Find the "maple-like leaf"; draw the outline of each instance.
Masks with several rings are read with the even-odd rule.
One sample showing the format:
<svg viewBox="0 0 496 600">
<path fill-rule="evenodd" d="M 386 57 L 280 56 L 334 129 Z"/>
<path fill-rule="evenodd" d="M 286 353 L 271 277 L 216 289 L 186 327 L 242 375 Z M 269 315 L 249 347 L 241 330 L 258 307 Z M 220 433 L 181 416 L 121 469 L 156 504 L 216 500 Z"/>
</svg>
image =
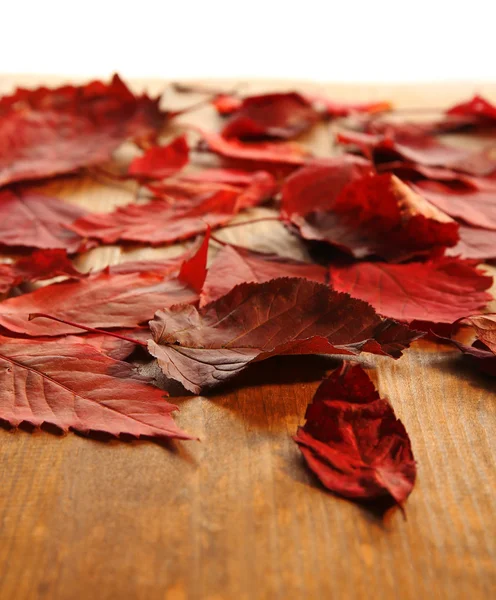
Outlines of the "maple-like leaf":
<svg viewBox="0 0 496 600">
<path fill-rule="evenodd" d="M 313 471 L 325 487 L 335 493 L 350 499 L 371 500 L 383 497 L 390 497 L 401 506 L 412 491 L 416 477 L 416 467 L 409 437 L 402 422 L 396 418 L 393 408 L 386 399 L 380 397 L 368 375 L 360 365 L 344 364 L 330 375 L 320 386 L 306 412 L 306 424 L 298 429 L 295 439 L 309 468 Z"/>
<path fill-rule="evenodd" d="M 322 283 L 326 283 L 327 275 L 327 269 L 322 266 L 282 258 L 276 255 L 268 255 L 233 246 L 225 246 L 218 253 L 208 270 L 200 298 L 200 307 L 225 295 L 234 287 L 239 284 L 249 282 L 256 282 L 261 283 L 282 277 L 299 277 Z"/>
<path fill-rule="evenodd" d="M 330 266 L 331 285 L 335 289 L 370 303 L 379 314 L 406 322 L 418 321 L 437 323 L 450 323 L 459 318 L 485 307 L 492 297 L 487 291 L 492 283 L 492 277 L 486 276 L 476 269 L 475 261 L 466 261 L 456 258 L 443 257 L 422 263 L 392 264 L 380 262 L 360 262 L 340 267 Z"/>
<path fill-rule="evenodd" d="M 135 96 L 116 74 L 109 85 L 95 80 L 83 86 L 65 86 L 55 89 L 39 88 L 35 90 L 18 89 L 13 95 L 0 99 L 0 185 L 18 181 L 38 179 L 73 171 L 83 166 L 94 165 L 108 160 L 112 152 L 127 139 L 153 138 L 162 126 L 166 115 L 159 110 L 159 98 L 152 99 L 145 95 Z"/>
<path fill-rule="evenodd" d="M 157 309 L 179 303 L 196 302 L 199 296 L 185 284 L 173 277 L 164 281 L 162 274 L 141 272 L 122 274 L 113 274 L 105 271 L 78 281 L 70 281 L 53 284 L 36 290 L 30 293 L 8 299 L 0 303 L 0 325 L 10 331 L 35 336 L 54 336 L 69 333 L 79 333 L 80 329 L 68 325 L 39 320 L 29 321 L 30 313 L 46 313 L 67 321 L 82 323 L 91 327 L 100 328 L 135 327 L 151 318 Z"/>
<path fill-rule="evenodd" d="M 26 189 L 15 190 L 5 189 L 0 191 L 0 245 L 49 249 L 61 248 L 70 253 L 76 252 L 84 244 L 81 236 L 68 229 L 69 225 L 77 219 L 85 215 L 86 211 L 67 202 Z"/>
<path fill-rule="evenodd" d="M 86 433 L 93 431 L 108 433 L 117 436 L 124 434 L 135 436 L 169 437 L 183 439 L 193 439 L 174 423 L 171 413 L 177 408 L 163 398 L 164 392 L 150 385 L 147 379 L 137 374 L 130 364 L 113 359 L 100 352 L 92 345 L 77 341 L 71 336 L 53 340 L 8 338 L 0 335 L 0 418 L 15 426 L 27 422 L 38 427 L 45 423 L 54 425 L 66 432 L 70 429 Z"/>
<path fill-rule="evenodd" d="M 227 139 L 232 138 L 243 140 L 271 138 L 282 139 L 290 139 L 296 137 L 309 129 L 320 120 L 321 116 L 311 103 L 303 96 L 295 92 L 273 93 L 246 97 L 228 120 L 222 130 L 222 136 Z"/>
<path fill-rule="evenodd" d="M 378 163 L 401 159 L 427 166 L 448 168 L 474 175 L 481 176 L 488 175 L 496 171 L 496 161 L 491 158 L 488 151 L 476 151 L 444 144 L 435 137 L 424 134 L 409 134 L 405 132 L 396 134 L 392 130 L 384 134 L 372 134 L 350 131 L 341 131 L 336 138 L 342 143 L 356 145 L 366 156 L 371 157 Z"/>
<path fill-rule="evenodd" d="M 131 163 L 128 169 L 128 175 L 140 179 L 153 179 L 160 180 L 171 176 L 175 174 L 185 167 L 189 159 L 189 149 L 185 134 L 173 140 L 172 142 L 164 146 L 153 146 L 146 151 L 143 155 L 134 159 Z"/>
<path fill-rule="evenodd" d="M 76 270 L 67 255 L 65 250 L 59 249 L 53 250 L 40 250 L 33 253 L 32 255 L 18 259 L 15 263 L 0 263 L 0 293 L 5 293 L 12 287 L 16 286 L 24 282 L 32 282 L 46 279 L 50 279 L 57 276 L 67 276 L 73 278 L 79 279 L 85 276 L 85 275 Z"/>
<path fill-rule="evenodd" d="M 148 348 L 167 377 L 179 381 L 187 389 L 196 393 L 232 378 L 250 363 L 277 355 L 292 354 L 355 354 L 365 351 L 397 357 L 419 334 L 391 320 L 379 317 L 370 305 L 330 289 L 325 285 L 304 279 L 282 278 L 263 283 L 249 283 L 236 286 L 230 293 L 198 310 L 192 306 L 178 305 L 158 311 L 150 323 L 153 339 L 148 342 Z"/>
<path fill-rule="evenodd" d="M 314 160 L 295 172 L 286 179 L 282 188 L 281 209 L 284 214 L 290 216 L 294 213 L 301 215 L 305 215 L 317 210 L 325 210 L 332 209 L 338 197 L 345 185 L 365 175 L 372 174 L 372 167 L 370 162 L 364 159 L 350 155 L 346 155 L 325 159 Z"/>
<path fill-rule="evenodd" d="M 389 174 L 366 176 L 353 180 L 333 196 L 331 205 L 327 196 L 322 199 L 324 209 L 301 215 L 292 213 L 291 221 L 298 229 L 301 236 L 306 239 L 324 241 L 358 258 L 374 255 L 390 260 L 401 261 L 420 254 L 430 254 L 456 244 L 458 240 L 458 225 L 450 218 L 429 203 L 397 178 Z M 305 210 L 305 191 L 301 190 L 299 205 Z M 313 190 L 309 183 L 310 193 L 309 207 L 315 208 L 312 198 Z"/>
<path fill-rule="evenodd" d="M 205 232 L 208 226 L 215 228 L 225 224 L 241 210 L 260 203 L 267 199 L 267 195 L 272 193 L 274 181 L 270 176 L 269 180 L 263 175 L 259 175 L 250 186 L 243 188 L 222 185 L 215 191 L 210 190 L 203 194 L 198 194 L 197 184 L 192 184 L 196 189 L 195 195 L 191 198 L 173 203 L 160 199 L 155 199 L 146 204 L 130 204 L 111 213 L 88 215 L 75 222 L 71 227 L 77 234 L 97 239 L 108 244 L 120 241 L 138 242 L 156 245 L 177 242 Z M 160 189 L 167 190 L 167 182 Z"/>
<path fill-rule="evenodd" d="M 296 142 L 243 142 L 236 139 L 227 139 L 216 133 L 207 131 L 197 127 L 189 126 L 194 130 L 198 132 L 202 138 L 208 150 L 224 158 L 236 161 L 260 164 L 271 164 L 294 167 L 299 166 L 304 164 L 310 156 L 310 152 Z"/>
<path fill-rule="evenodd" d="M 466 186 L 450 185 L 428 180 L 418 182 L 412 187 L 431 203 L 450 216 L 475 227 L 496 230 L 496 186 L 491 189 L 472 189 Z"/>
</svg>

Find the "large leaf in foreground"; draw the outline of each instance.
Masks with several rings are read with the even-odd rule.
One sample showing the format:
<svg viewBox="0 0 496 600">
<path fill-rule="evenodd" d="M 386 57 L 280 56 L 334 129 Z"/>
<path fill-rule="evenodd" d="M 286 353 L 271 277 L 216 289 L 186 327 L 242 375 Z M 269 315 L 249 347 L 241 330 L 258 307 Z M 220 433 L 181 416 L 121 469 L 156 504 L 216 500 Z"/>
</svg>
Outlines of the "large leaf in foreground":
<svg viewBox="0 0 496 600">
<path fill-rule="evenodd" d="M 466 261 L 456 258 L 440 258 L 422 263 L 392 264 L 380 262 L 360 262 L 340 267 L 330 267 L 331 285 L 336 290 L 346 292 L 371 304 L 379 314 L 403 321 L 410 322 L 416 320 L 435 323 L 451 323 L 455 320 L 485 307 L 492 297 L 486 290 L 492 285 L 492 278 L 483 274 L 477 270 L 474 261 Z"/>
<path fill-rule="evenodd" d="M 167 377 L 181 382 L 185 388 L 195 393 L 223 382 L 235 376 L 251 362 L 260 361 L 275 355 L 294 354 L 356 354 L 364 351 L 396 357 L 420 334 L 392 320 L 380 318 L 369 304 L 329 289 L 326 285 L 303 279 L 283 278 L 260 284 L 252 283 L 236 286 L 230 293 L 198 310 L 192 306 L 178 305 L 158 311 L 150 323 L 153 339 L 148 342 L 149 352 L 157 358 L 160 366 Z"/>
<path fill-rule="evenodd" d="M 342 496 L 352 499 L 370 500 L 389 496 L 401 506 L 412 491 L 416 476 L 416 467 L 408 435 L 402 422 L 396 417 L 393 409 L 387 400 L 380 398 L 372 382 L 361 366 L 344 364 L 336 370 L 321 384 L 307 409 L 305 426 L 299 428 L 295 439 L 309 467 L 317 476 L 325 487 Z"/>
<path fill-rule="evenodd" d="M 80 329 L 68 325 L 42 320 L 29 321 L 29 313 L 46 313 L 63 320 L 78 322 L 95 328 L 135 327 L 151 318 L 157 309 L 174 304 L 195 302 L 199 296 L 185 284 L 174 278 L 164 281 L 160 273 L 148 273 L 144 272 L 117 274 L 103 272 L 80 281 L 70 281 L 50 285 L 24 295 L 8 299 L 0 303 L 0 325 L 13 332 L 36 336 L 44 335 L 52 336 L 70 333 L 80 333 Z"/>
<path fill-rule="evenodd" d="M 159 99 L 150 99 L 147 95 L 135 96 L 116 74 L 109 85 L 95 80 L 83 86 L 65 86 L 54 89 L 41 88 L 34 90 L 19 89 L 11 96 L 0 99 L 0 186 L 12 182 L 43 178 L 72 171 L 84 166 L 97 164 L 108 160 L 112 152 L 127 139 L 154 137 L 163 124 L 166 116 L 158 107 Z"/>
<path fill-rule="evenodd" d="M 15 246 L 48 249 L 61 248 L 70 253 L 76 252 L 81 246 L 83 241 L 80 235 L 67 228 L 72 222 L 86 214 L 86 211 L 76 206 L 53 197 L 48 197 L 28 189 L 13 191 L 7 189 L 0 191 L 0 244 L 8 246 Z"/>
<path fill-rule="evenodd" d="M 86 433 L 91 431 L 104 432 L 117 436 L 123 434 L 135 436 L 172 437 L 182 439 L 191 439 L 189 435 L 179 429 L 170 415 L 177 408 L 163 398 L 164 392 L 148 384 L 147 379 L 137 374 L 130 364 L 113 359 L 99 352 L 94 346 L 76 341 L 70 336 L 56 340 L 39 339 L 35 340 L 0 337 L 0 418 L 15 426 L 25 421 L 37 427 L 45 423 L 54 425 L 65 431 L 71 429 Z"/>
</svg>

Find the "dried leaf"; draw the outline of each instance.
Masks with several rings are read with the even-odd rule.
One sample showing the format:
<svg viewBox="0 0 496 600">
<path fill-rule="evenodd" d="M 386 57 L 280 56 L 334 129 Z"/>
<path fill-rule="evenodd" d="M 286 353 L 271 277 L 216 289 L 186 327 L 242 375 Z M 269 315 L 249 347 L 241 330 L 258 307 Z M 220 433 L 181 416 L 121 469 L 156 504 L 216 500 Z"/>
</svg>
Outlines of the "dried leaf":
<svg viewBox="0 0 496 600">
<path fill-rule="evenodd" d="M 401 506 L 412 492 L 416 477 L 416 467 L 408 435 L 402 422 L 397 418 L 390 403 L 379 396 L 366 372 L 358 365 L 344 364 L 336 370 L 321 384 L 307 409 L 305 426 L 299 428 L 295 438 L 308 466 L 317 476 L 324 486 L 333 492 L 350 499 L 369 500 L 385 497 L 390 497 Z"/>
<path fill-rule="evenodd" d="M 447 250 L 447 254 L 451 256 L 458 256 L 469 259 L 474 259 L 479 261 L 484 260 L 492 260 L 496 259 L 496 231 L 465 226 L 461 223 L 458 230 L 460 239 L 457 245 Z"/>
<path fill-rule="evenodd" d="M 6 246 L 51 249 L 61 248 L 70 253 L 76 252 L 84 244 L 81 236 L 68 229 L 69 225 L 77 219 L 85 215 L 86 211 L 76 206 L 55 198 L 42 195 L 28 189 L 11 190 L 5 189 L 0 191 L 0 243 Z"/>
<path fill-rule="evenodd" d="M 309 130 L 321 117 L 319 113 L 305 97 L 295 92 L 287 93 L 273 93 L 246 97 L 229 119 L 222 130 L 222 136 L 227 139 L 233 138 L 243 140 L 273 138 L 280 139 L 291 139 Z"/>
<path fill-rule="evenodd" d="M 70 429 L 86 433 L 91 431 L 104 432 L 117 436 L 124 434 L 135 436 L 170 437 L 182 439 L 192 439 L 189 435 L 179 429 L 170 415 L 177 407 L 164 400 L 164 392 L 148 384 L 147 379 L 137 374 L 131 365 L 111 358 L 99 352 L 91 345 L 75 341 L 72 336 L 53 340 L 8 338 L 0 336 L 0 418 L 15 426 L 27 421 L 36 427 L 45 423 L 54 425 L 66 432 Z"/>
<path fill-rule="evenodd" d="M 50 279 L 57 276 L 67 276 L 73 278 L 79 279 L 85 276 L 85 275 L 76 270 L 67 256 L 66 251 L 61 249 L 54 250 L 42 250 L 34 252 L 32 255 L 18 259 L 15 263 L 9 264 L 8 263 L 0 264 L 0 293 L 8 292 L 10 288 L 18 285 L 24 282 L 32 282 L 46 279 Z"/>
<path fill-rule="evenodd" d="M 185 135 L 181 135 L 165 146 L 153 146 L 146 151 L 143 155 L 133 160 L 128 169 L 128 175 L 140 179 L 151 179 L 160 180 L 174 175 L 187 165 L 189 158 L 189 149 Z"/>
<path fill-rule="evenodd" d="M 233 246 L 225 246 L 216 256 L 208 271 L 200 298 L 200 307 L 228 293 L 238 284 L 249 282 L 256 282 L 261 283 L 282 277 L 299 277 L 322 283 L 326 283 L 327 275 L 327 269 L 322 266 L 282 258 L 276 255 L 268 255 Z"/>
<path fill-rule="evenodd" d="M 3 97 L 0 101 L 0 185 L 20 181 L 43 178 L 73 171 L 81 167 L 101 163 L 109 159 L 112 152 L 123 142 L 128 139 L 154 138 L 157 132 L 162 127 L 166 115 L 158 108 L 159 98 L 152 99 L 145 95 L 135 97 L 116 74 L 108 85 L 95 80 L 83 86 L 65 86 L 54 89 L 41 88 L 34 90 L 19 89 L 11 96 Z"/>
<path fill-rule="evenodd" d="M 180 305 L 158 311 L 149 325 L 154 338 L 147 343 L 150 353 L 158 359 L 158 363 L 167 377 L 179 381 L 187 389 L 196 393 L 232 378 L 250 363 L 283 354 L 355 354 L 365 351 L 397 357 L 419 334 L 391 320 L 382 320 L 368 304 L 332 290 L 324 285 L 303 279 L 283 278 L 260 284 L 250 283 L 236 286 L 230 293 L 198 310 L 192 306 Z"/>
<path fill-rule="evenodd" d="M 303 215 L 292 214 L 291 221 L 298 229 L 304 239 L 325 241 L 358 258 L 375 255 L 389 260 L 400 261 L 419 255 L 430 254 L 441 251 L 446 247 L 457 245 L 458 237 L 458 226 L 455 222 L 429 203 L 394 176 L 386 174 L 382 175 L 365 176 L 353 180 L 332 197 L 332 205 L 328 197 L 323 198 L 323 210 Z M 300 193 L 300 206 L 305 206 L 305 193 L 303 189 Z M 308 205 L 314 207 L 312 203 L 312 189 L 309 184 L 310 196 Z M 283 200 L 287 189 L 283 188 Z"/>
<path fill-rule="evenodd" d="M 103 272 L 79 281 L 71 281 L 53 284 L 23 295 L 0 302 L 0 325 L 9 331 L 34 336 L 53 336 L 71 333 L 80 333 L 80 329 L 67 325 L 41 320 L 29 321 L 30 313 L 47 313 L 63 320 L 81 323 L 95 328 L 135 327 L 151 318 L 157 309 L 171 304 L 194 302 L 198 300 L 198 295 L 186 285 L 174 278 L 165 281 L 160 273 L 145 273 L 114 274 Z"/>
<path fill-rule="evenodd" d="M 451 323 L 455 320 L 485 307 L 491 299 L 491 295 L 486 291 L 492 286 L 492 278 L 484 275 L 476 269 L 476 262 L 444 257 L 422 263 L 392 264 L 377 262 L 359 262 L 346 266 L 330 268 L 331 284 L 334 289 L 365 301 L 372 305 L 379 314 L 406 322 L 418 321 L 437 323 Z"/>
</svg>

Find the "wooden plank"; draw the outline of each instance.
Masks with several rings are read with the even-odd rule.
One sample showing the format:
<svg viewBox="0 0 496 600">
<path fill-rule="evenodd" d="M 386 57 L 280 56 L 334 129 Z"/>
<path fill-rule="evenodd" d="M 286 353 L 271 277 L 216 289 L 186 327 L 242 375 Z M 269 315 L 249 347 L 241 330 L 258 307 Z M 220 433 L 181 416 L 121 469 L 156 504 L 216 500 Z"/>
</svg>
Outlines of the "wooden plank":
<svg viewBox="0 0 496 600">
<path fill-rule="evenodd" d="M 144 600 L 318 598 L 487 598 L 495 596 L 495 510 L 494 427 L 496 423 L 495 384 L 467 367 L 456 352 L 421 341 L 398 361 L 368 356 L 361 359 L 373 375 L 382 394 L 388 397 L 409 431 L 419 468 L 418 482 L 407 504 L 407 521 L 395 510 L 382 521 L 360 507 L 327 493 L 306 470 L 292 437 L 321 378 L 336 362 L 315 357 L 274 359 L 248 370 L 228 390 L 207 397 L 180 398 L 179 425 L 201 437 L 202 443 L 172 443 L 101 441 L 70 434 L 60 437 L 44 431 L 33 432 L 0 430 L 0 599 L 5 600 L 67 600 L 93 597 L 103 600 L 120 598 Z M 460 86 L 370 87 L 320 86 L 336 97 L 357 100 L 391 98 L 401 106 L 442 105 L 467 97 L 473 90 Z M 59 179 L 47 188 L 70 201 L 101 211 L 131 201 L 133 190 L 105 186 L 90 179 Z M 143 249 L 124 252 L 116 246 L 91 251 L 79 266 L 96 267 L 140 256 L 166 255 L 171 249 Z M 276 236 L 260 225 L 228 231 L 232 240 L 280 247 L 284 253 L 295 253 L 280 229 Z M 325 128 L 314 135 L 313 143 L 319 154 L 329 153 L 329 137 Z M 254 89 L 299 87 L 285 82 L 277 86 L 260 83 L 246 85 Z M 208 109 L 194 116 L 198 123 L 214 124 Z M 0 79 L 1 93 L 12 87 L 13 77 Z M 496 99 L 496 85 L 481 89 Z M 163 83 L 150 81 L 150 88 L 160 89 Z M 22 83 L 36 83 L 35 79 L 15 79 Z"/>
</svg>

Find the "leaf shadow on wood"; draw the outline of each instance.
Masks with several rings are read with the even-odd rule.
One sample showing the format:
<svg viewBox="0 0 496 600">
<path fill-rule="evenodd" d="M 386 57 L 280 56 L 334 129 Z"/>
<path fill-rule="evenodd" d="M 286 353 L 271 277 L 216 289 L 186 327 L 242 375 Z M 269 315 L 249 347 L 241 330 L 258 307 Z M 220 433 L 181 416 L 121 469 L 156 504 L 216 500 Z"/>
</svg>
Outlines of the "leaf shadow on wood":
<svg viewBox="0 0 496 600">
<path fill-rule="evenodd" d="M 168 438 L 156 438 L 148 436 L 143 436 L 137 438 L 128 434 L 123 434 L 117 437 L 105 432 L 93 431 L 85 433 L 72 430 L 65 432 L 60 428 L 50 423 L 43 423 L 39 428 L 25 421 L 20 423 L 18 427 L 14 427 L 6 420 L 0 419 L 0 428 L 12 434 L 21 433 L 28 433 L 32 435 L 43 434 L 49 434 L 61 438 L 73 435 L 110 447 L 117 445 L 124 444 L 132 446 L 148 442 L 160 447 L 175 455 L 179 458 L 193 464 L 197 464 L 191 453 L 187 450 L 182 441 Z"/>
<path fill-rule="evenodd" d="M 486 374 L 479 370 L 477 366 L 477 360 L 470 356 L 465 356 L 460 353 L 452 353 L 444 355 L 440 360 L 430 361 L 429 366 L 445 374 L 454 376 L 465 381 L 472 387 L 487 391 L 493 395 L 496 388 L 496 378 Z"/>
</svg>

